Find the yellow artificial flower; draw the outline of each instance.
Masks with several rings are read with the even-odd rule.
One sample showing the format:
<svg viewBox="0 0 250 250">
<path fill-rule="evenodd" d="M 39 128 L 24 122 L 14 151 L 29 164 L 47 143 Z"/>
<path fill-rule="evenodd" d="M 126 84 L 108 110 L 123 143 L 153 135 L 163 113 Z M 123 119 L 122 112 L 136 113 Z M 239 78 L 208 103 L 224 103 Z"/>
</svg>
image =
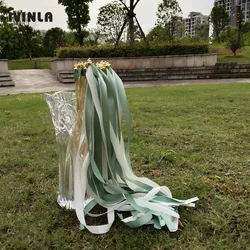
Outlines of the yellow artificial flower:
<svg viewBox="0 0 250 250">
<path fill-rule="evenodd" d="M 108 68 L 112 65 L 108 62 L 106 61 L 102 61 L 98 63 L 96 63 L 96 65 L 97 67 L 103 70 Z"/>
<path fill-rule="evenodd" d="M 77 62 L 74 66 L 74 70 L 78 70 L 80 68 L 84 68 L 82 69 L 87 70 L 89 66 L 94 65 L 94 64 L 90 58 L 88 58 L 88 60 L 84 62 L 82 61 Z M 104 70 L 112 66 L 111 65 L 109 62 L 106 61 L 96 62 L 96 67 L 101 68 L 99 69 Z"/>
</svg>

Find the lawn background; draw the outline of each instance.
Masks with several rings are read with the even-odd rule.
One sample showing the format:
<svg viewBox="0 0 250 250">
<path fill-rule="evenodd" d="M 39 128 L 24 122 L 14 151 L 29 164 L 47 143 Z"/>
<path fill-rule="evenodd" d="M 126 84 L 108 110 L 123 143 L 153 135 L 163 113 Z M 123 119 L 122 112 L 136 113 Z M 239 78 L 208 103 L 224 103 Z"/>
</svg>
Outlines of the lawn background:
<svg viewBox="0 0 250 250">
<path fill-rule="evenodd" d="M 250 241 L 250 157 L 249 153 L 250 147 L 250 84 L 223 84 L 219 85 L 203 85 L 126 89 L 132 117 L 132 135 L 131 156 L 133 169 L 137 175 L 148 177 L 160 184 L 169 186 L 175 198 L 186 199 L 196 196 L 200 198 L 195 208 L 183 208 L 179 210 L 184 227 L 175 233 L 169 233 L 166 228 L 159 231 L 150 226 L 133 229 L 127 227 L 117 218 L 109 233 L 102 235 L 93 235 L 86 230 L 80 231 L 78 221 L 74 212 L 61 209 L 56 203 L 56 194 L 58 179 L 58 158 L 53 127 L 50 114 L 43 95 L 39 94 L 4 96 L 0 96 L 0 198 L 0 249 L 139 249 L 206 249 L 210 250 L 249 249 Z"/>
</svg>

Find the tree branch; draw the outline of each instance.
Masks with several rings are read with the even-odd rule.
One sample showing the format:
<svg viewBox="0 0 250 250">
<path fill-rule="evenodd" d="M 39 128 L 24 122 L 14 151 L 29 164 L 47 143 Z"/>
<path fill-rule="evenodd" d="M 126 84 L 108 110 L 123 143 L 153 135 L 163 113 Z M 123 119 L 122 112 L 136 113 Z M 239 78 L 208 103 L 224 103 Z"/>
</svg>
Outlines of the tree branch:
<svg viewBox="0 0 250 250">
<path fill-rule="evenodd" d="M 135 9 L 135 8 L 140 1 L 141 0 L 137 0 L 135 4 L 133 5 L 133 9 Z"/>
<path fill-rule="evenodd" d="M 123 25 L 120 32 L 116 41 L 115 46 L 118 46 L 121 36 L 125 28 L 128 21 L 127 17 L 124 21 Z"/>
<path fill-rule="evenodd" d="M 118 0 L 121 4 L 122 2 L 122 5 L 127 9 L 125 10 L 129 11 L 129 9 L 125 3 L 124 4 L 123 0 Z"/>
<path fill-rule="evenodd" d="M 143 38 L 146 43 L 147 44 L 148 44 L 145 34 L 142 29 L 138 20 L 136 16 L 135 19 L 139 28 L 140 31 Z"/>
</svg>

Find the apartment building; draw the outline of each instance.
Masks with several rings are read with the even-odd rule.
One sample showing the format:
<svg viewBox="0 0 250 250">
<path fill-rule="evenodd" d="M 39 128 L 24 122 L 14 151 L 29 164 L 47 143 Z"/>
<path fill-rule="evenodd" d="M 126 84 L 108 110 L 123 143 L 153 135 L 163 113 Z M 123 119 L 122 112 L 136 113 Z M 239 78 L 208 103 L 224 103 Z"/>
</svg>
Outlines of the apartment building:
<svg viewBox="0 0 250 250">
<path fill-rule="evenodd" d="M 188 17 L 183 19 L 183 23 L 185 31 L 185 36 L 189 36 L 191 37 L 195 36 L 196 32 L 196 28 L 201 25 L 204 24 L 208 24 L 208 16 L 201 14 L 203 13 L 197 12 L 191 12 Z"/>
<path fill-rule="evenodd" d="M 214 2 L 214 6 L 224 6 L 229 15 L 230 19 L 230 24 L 232 25 L 236 25 L 237 21 L 237 17 L 236 12 L 237 14 L 237 8 L 240 8 L 244 15 L 244 20 L 245 22 L 250 20 L 250 0 L 215 0 Z"/>
</svg>

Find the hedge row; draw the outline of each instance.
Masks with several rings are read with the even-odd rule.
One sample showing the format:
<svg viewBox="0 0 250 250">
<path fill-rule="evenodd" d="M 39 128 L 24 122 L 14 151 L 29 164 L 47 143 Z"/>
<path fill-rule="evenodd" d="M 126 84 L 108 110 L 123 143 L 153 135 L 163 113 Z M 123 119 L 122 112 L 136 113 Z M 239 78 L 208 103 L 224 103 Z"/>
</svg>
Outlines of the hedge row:
<svg viewBox="0 0 250 250">
<path fill-rule="evenodd" d="M 117 47 L 111 46 L 106 46 L 84 47 L 65 47 L 57 49 L 57 58 L 97 58 L 120 57 L 130 57 L 153 56 L 175 55 L 198 54 L 204 54 L 208 53 L 209 49 L 207 44 L 159 44 L 157 45 L 151 45 L 150 47 L 139 45 L 141 46 L 121 46 Z"/>
</svg>

